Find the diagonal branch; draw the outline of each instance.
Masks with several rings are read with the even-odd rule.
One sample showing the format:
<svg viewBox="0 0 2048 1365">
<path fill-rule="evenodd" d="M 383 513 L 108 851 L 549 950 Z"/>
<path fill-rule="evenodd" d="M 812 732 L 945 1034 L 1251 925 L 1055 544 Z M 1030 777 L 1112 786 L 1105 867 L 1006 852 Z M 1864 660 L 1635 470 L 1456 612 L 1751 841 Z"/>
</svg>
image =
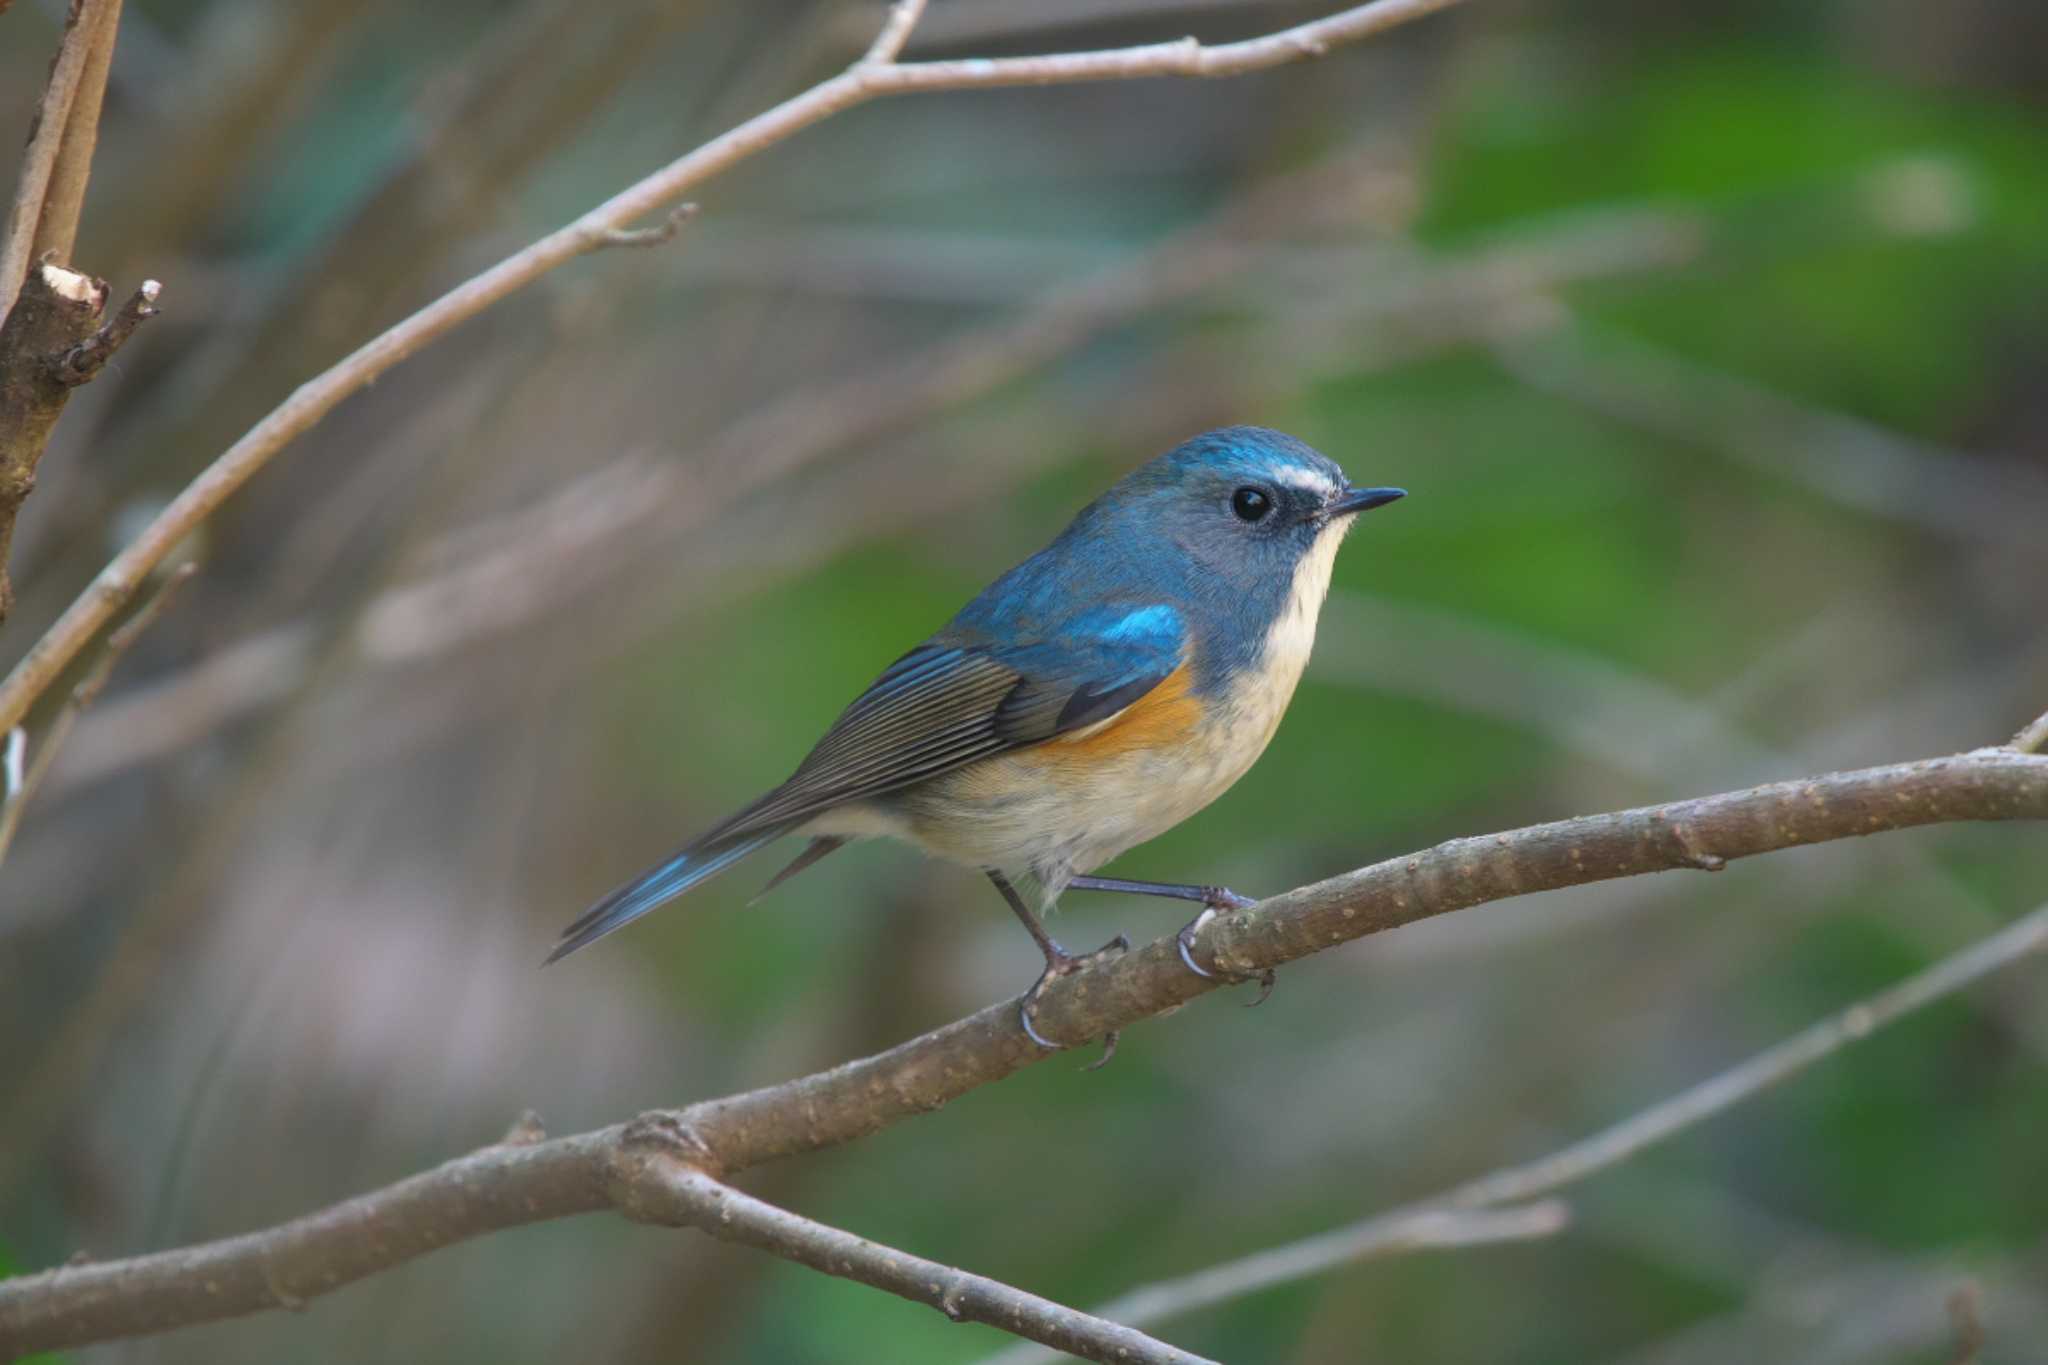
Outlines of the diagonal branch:
<svg viewBox="0 0 2048 1365">
<path fill-rule="evenodd" d="M 171 550 L 272 458 L 346 399 L 403 360 L 477 314 L 578 256 L 612 242 L 615 234 L 738 164 L 831 116 L 876 99 L 912 93 L 1153 78 L 1236 76 L 1315 57 L 1449 7 L 1459 0 L 1375 0 L 1321 19 L 1241 42 L 1206 47 L 1193 39 L 1135 47 L 1039 56 L 904 63 L 866 60 L 714 138 L 548 235 L 507 257 L 381 334 L 300 387 L 204 470 L 103 570 L 0 683 L 0 732 L 13 727 Z"/>
<path fill-rule="evenodd" d="M 755 1165 L 856 1140 L 1047 1058 L 1018 1028 L 1015 1000 L 998 1004 L 884 1052 L 800 1079 L 561 1139 L 500 1144 L 278 1227 L 194 1247 L 0 1281 L 0 1347 L 20 1351 L 83 1344 L 290 1306 L 443 1246 L 513 1226 L 606 1209 L 632 1212 L 645 1196 L 649 1160 L 677 1161 L 719 1180 Z M 1196 950 L 1230 971 L 1252 974 L 1368 934 L 1494 900 L 1657 871 L 1722 868 L 1727 861 L 1800 845 L 1954 821 L 2048 819 L 2048 759 L 2008 747 L 1828 775 L 1448 842 L 1282 894 L 1210 923 Z M 1185 970 L 1170 937 L 1049 985 L 1036 1010 L 1041 1032 L 1078 1042 L 1164 1013 L 1218 986 Z"/>
<path fill-rule="evenodd" d="M 645 1221 L 696 1228 L 720 1239 L 750 1246 L 829 1274 L 858 1281 L 934 1308 L 956 1322 L 979 1322 L 1084 1359 L 1132 1365 L 1216 1365 L 1124 1326 L 1065 1307 L 999 1282 L 906 1254 L 787 1211 L 723 1184 L 685 1162 L 657 1156 L 640 1169 L 646 1178 L 634 1188 L 637 1201 L 628 1213 Z"/>
<path fill-rule="evenodd" d="M 903 49 L 926 8 L 926 0 L 893 0 L 884 25 L 862 59 L 863 64 L 887 65 L 894 62 Z"/>
</svg>

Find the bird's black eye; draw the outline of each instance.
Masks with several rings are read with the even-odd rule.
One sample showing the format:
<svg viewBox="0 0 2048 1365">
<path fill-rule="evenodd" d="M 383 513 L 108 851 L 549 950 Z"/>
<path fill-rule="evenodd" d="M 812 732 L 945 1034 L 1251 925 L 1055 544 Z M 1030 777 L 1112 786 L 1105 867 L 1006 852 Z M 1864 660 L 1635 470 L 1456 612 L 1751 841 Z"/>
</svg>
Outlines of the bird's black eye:
<svg viewBox="0 0 2048 1365">
<path fill-rule="evenodd" d="M 1237 517 L 1246 522 L 1256 522 L 1261 520 L 1272 510 L 1272 498 L 1260 488 L 1247 486 L 1238 488 L 1232 496 L 1231 507 Z"/>
</svg>

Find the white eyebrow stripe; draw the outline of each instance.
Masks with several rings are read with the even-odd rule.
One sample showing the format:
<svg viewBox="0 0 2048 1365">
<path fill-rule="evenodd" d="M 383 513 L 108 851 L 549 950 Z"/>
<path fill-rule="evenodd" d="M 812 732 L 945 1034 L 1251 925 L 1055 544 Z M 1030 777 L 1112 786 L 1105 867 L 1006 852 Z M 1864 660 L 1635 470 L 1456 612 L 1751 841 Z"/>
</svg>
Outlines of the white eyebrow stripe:
<svg viewBox="0 0 2048 1365">
<path fill-rule="evenodd" d="M 1304 490 L 1326 494 L 1334 491 L 1335 485 L 1327 476 L 1318 471 L 1298 466 L 1284 466 L 1274 471 L 1274 481 Z"/>
</svg>

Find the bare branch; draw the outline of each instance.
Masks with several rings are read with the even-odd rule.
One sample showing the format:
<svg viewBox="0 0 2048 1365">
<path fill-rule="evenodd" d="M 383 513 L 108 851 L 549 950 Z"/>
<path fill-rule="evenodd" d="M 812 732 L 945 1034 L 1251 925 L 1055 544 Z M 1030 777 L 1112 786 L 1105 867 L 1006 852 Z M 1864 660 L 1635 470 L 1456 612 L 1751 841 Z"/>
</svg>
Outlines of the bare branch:
<svg viewBox="0 0 2048 1365">
<path fill-rule="evenodd" d="M 156 593 L 130 619 L 110 634 L 97 661 L 73 689 L 72 694 L 54 719 L 26 774 L 17 776 L 19 757 L 16 736 L 25 741 L 25 732 L 18 727 L 10 733 L 8 779 L 4 802 L 0 800 L 0 864 L 5 861 L 26 806 L 43 783 L 58 752 L 85 709 L 94 704 L 115 667 L 131 645 L 158 618 L 178 589 L 196 572 L 197 562 L 187 561 L 171 573 Z"/>
<path fill-rule="evenodd" d="M 121 15 L 121 0 L 91 0 L 76 7 L 85 15 L 76 26 L 82 33 L 86 54 L 75 94 L 62 128 L 62 137 L 52 169 L 31 249 L 31 258 L 71 261 L 96 147 L 99 121 Z"/>
<path fill-rule="evenodd" d="M 861 60 L 861 65 L 887 65 L 895 62 L 922 16 L 926 6 L 926 0 L 896 0 L 890 8 L 884 25 Z"/>
<path fill-rule="evenodd" d="M 1494 355 L 1509 372 L 1532 387 L 1669 439 L 1709 447 L 1774 479 L 1790 479 L 1839 504 L 1878 517 L 1979 544 L 1989 533 L 2030 544 L 2048 510 L 2048 480 L 2021 468 L 2002 469 L 1859 418 L 1785 396 L 1760 384 L 1576 320 L 1561 304 L 1553 304 L 1555 325 L 1495 342 Z"/>
<path fill-rule="evenodd" d="M 71 111 L 88 64 L 96 19 L 107 0 L 91 0 L 72 9 L 38 109 L 0 248 L 0 321 L 4 321 L 13 307 L 34 258 L 34 244 Z"/>
<path fill-rule="evenodd" d="M 31 270 L 4 321 L 0 321 L 0 621 L 11 609 L 12 589 L 5 573 L 15 521 L 35 482 L 36 471 L 56 423 L 73 389 L 59 377 L 59 361 L 75 346 L 92 336 L 107 299 L 105 282 L 47 260 Z"/>
<path fill-rule="evenodd" d="M 1322 19 L 1242 42 L 1206 47 L 1194 41 L 1047 56 L 873 65 L 862 63 L 729 130 L 445 294 L 301 386 L 200 474 L 102 571 L 0 683 L 0 730 L 13 726 L 170 551 L 276 454 L 348 397 L 424 346 L 510 295 L 715 176 L 833 115 L 881 97 L 933 91 L 1182 76 L 1223 76 L 1253 72 L 1324 54 L 1337 45 L 1360 41 L 1453 5 L 1459 0 L 1375 0 Z"/>
<path fill-rule="evenodd" d="M 719 1182 L 684 1161 L 658 1158 L 643 1163 L 630 1216 L 664 1224 L 694 1227 L 720 1239 L 750 1246 L 829 1274 L 863 1283 L 932 1307 L 956 1322 L 981 1322 L 1071 1355 L 1098 1362 L 1132 1362 L 1136 1365 L 1202 1365 L 1205 1360 L 1133 1330 L 989 1279 L 907 1254 L 789 1212 Z"/>
<path fill-rule="evenodd" d="M 68 349 L 53 361 L 54 378 L 63 385 L 74 387 L 91 381 L 144 320 L 157 316 L 160 310 L 155 306 L 163 288 L 157 280 L 149 279 L 143 281 L 117 312 L 89 337 Z"/>
<path fill-rule="evenodd" d="M 64 1268 L 0 1282 L 0 1346 L 19 1351 L 75 1345 L 293 1305 L 446 1244 L 521 1224 L 625 1205 L 617 1187 L 651 1149 L 720 1179 L 757 1164 L 854 1141 L 1047 1058 L 1019 1029 L 1015 1001 L 1004 1002 L 864 1060 L 775 1086 L 650 1115 L 594 1133 L 490 1147 L 399 1183 L 261 1233 L 120 1261 Z M 1800 845 L 1956 820 L 2048 819 L 2048 758 L 1993 747 L 1947 758 L 1845 772 L 1441 844 L 1286 893 L 1211 922 L 1196 947 L 1216 964 L 1247 976 L 1374 932 L 1485 902 L 1650 872 L 1698 867 Z M 1536 1163 L 1475 1182 L 1445 1197 L 1460 1209 L 1526 1200 L 1640 1149 L 2048 941 L 2048 907 L 1967 951 L 1648 1113 Z M 1051 984 L 1038 1002 L 1040 1031 L 1077 1042 L 1157 1016 L 1219 986 L 1185 970 L 1170 936 Z"/>
<path fill-rule="evenodd" d="M 1093 1310 L 1132 1326 L 1149 1324 L 1372 1257 L 1438 1243 L 1417 1242 L 1417 1228 L 1434 1219 L 1464 1216 L 1537 1198 L 1606 1170 L 1775 1086 L 1898 1019 L 2048 947 L 2048 905 L 2043 905 L 1995 934 L 1749 1058 L 1742 1063 L 1618 1123 L 1537 1160 L 1481 1176 L 1434 1197 L 1335 1230 L 1125 1294 Z M 987 1365 L 1023 1365 L 1049 1358 L 1039 1351 L 1022 1349 L 1004 1352 Z"/>
</svg>

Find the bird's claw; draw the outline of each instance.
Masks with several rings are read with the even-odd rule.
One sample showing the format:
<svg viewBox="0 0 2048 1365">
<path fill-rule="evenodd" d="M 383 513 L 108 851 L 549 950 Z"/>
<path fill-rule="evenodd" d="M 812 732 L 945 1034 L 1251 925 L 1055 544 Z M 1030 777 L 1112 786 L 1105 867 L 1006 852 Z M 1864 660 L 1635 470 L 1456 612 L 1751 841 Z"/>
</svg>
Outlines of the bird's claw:
<svg viewBox="0 0 2048 1365">
<path fill-rule="evenodd" d="M 1261 987 L 1259 995 L 1245 1006 L 1250 1008 L 1263 1004 L 1273 991 L 1277 978 L 1272 967 L 1253 975 L 1217 972 L 1203 968 L 1193 957 L 1192 947 L 1199 932 L 1222 909 L 1245 909 L 1256 903 L 1224 888 L 1204 888 L 1217 898 L 1208 902 L 1202 913 L 1180 930 L 1176 937 L 1176 945 L 1180 958 L 1189 970 L 1201 978 L 1235 984 L 1257 980 Z M 1220 903 L 1225 896 L 1230 900 Z"/>
<path fill-rule="evenodd" d="M 1119 956 L 1129 950 L 1130 944 L 1126 935 L 1120 933 L 1099 948 L 1086 954 L 1068 954 L 1054 945 L 1059 956 L 1049 958 L 1046 967 L 1020 1001 L 1018 1018 L 1022 1030 L 1037 1046 L 1049 1051 L 1061 1050 L 1062 1046 L 1043 1037 L 1032 1024 L 1032 1011 L 1042 990 L 1052 981 L 1079 971 L 1108 956 Z M 1083 1069 L 1089 1072 L 1101 1068 L 1114 1056 L 1120 1035 L 1113 1030 L 1103 1036 L 1104 1053 L 1100 1058 Z"/>
</svg>

